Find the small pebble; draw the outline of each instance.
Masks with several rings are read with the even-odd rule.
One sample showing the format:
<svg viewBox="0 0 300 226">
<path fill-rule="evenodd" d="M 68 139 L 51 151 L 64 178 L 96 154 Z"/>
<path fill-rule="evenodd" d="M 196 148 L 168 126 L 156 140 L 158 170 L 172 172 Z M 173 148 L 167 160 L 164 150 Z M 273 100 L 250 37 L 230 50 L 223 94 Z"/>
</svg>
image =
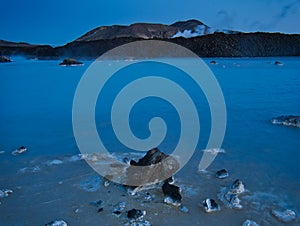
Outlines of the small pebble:
<svg viewBox="0 0 300 226">
<path fill-rule="evenodd" d="M 221 210 L 219 205 L 217 204 L 215 200 L 207 198 L 204 201 L 203 199 L 202 205 L 207 213 L 212 212 L 220 211 Z"/>
<path fill-rule="evenodd" d="M 189 211 L 187 207 L 183 205 L 180 206 L 180 211 L 184 213 L 188 213 L 188 211 Z"/>
<path fill-rule="evenodd" d="M 142 211 L 134 208 L 132 209 L 127 212 L 127 216 L 129 219 L 140 220 L 146 215 L 146 211 Z"/>
<path fill-rule="evenodd" d="M 216 177 L 220 179 L 223 179 L 228 177 L 229 175 L 229 174 L 226 169 L 223 169 L 216 172 Z"/>
<path fill-rule="evenodd" d="M 103 212 L 104 209 L 102 207 L 98 209 L 98 212 Z"/>
<path fill-rule="evenodd" d="M 120 217 L 122 213 L 122 212 L 125 208 L 126 207 L 126 203 L 124 202 L 120 202 L 113 207 L 115 207 L 112 213 L 114 215 L 117 217 Z"/>
<path fill-rule="evenodd" d="M 52 221 L 44 225 L 47 226 L 67 226 L 67 223 L 65 221 L 61 220 L 54 220 L 56 221 Z"/>
<path fill-rule="evenodd" d="M 104 186 L 107 187 L 110 185 L 110 181 L 108 180 L 107 179 L 104 183 Z"/>
<path fill-rule="evenodd" d="M 145 200 L 149 201 L 153 200 L 153 196 L 148 192 L 147 192 L 144 198 Z"/>
<path fill-rule="evenodd" d="M 115 211 L 113 211 L 112 214 L 119 218 L 121 216 L 122 212 L 117 210 Z"/>
</svg>

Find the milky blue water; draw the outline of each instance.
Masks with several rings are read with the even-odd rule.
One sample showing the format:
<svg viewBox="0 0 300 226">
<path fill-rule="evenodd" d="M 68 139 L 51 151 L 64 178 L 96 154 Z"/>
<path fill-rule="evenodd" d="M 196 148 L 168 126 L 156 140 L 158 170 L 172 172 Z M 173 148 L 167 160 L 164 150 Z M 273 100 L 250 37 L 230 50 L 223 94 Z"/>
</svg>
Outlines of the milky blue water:
<svg viewBox="0 0 300 226">
<path fill-rule="evenodd" d="M 292 114 L 300 115 L 300 58 L 292 57 L 288 58 L 234 58 L 214 59 L 219 63 L 215 65 L 208 64 L 211 59 L 204 59 L 213 72 L 220 85 L 225 99 L 227 112 L 227 124 L 225 137 L 222 147 L 227 151 L 223 157 L 218 156 L 218 161 L 212 164 L 211 169 L 216 171 L 223 166 L 238 177 L 246 179 L 249 189 L 253 191 L 270 192 L 278 194 L 283 197 L 288 206 L 300 211 L 300 129 L 296 128 L 274 125 L 269 122 L 273 117 Z M 91 61 L 84 61 L 85 65 L 81 67 L 58 67 L 59 61 L 35 61 L 16 58 L 14 62 L 0 65 L 0 151 L 6 151 L 0 157 L 0 162 L 15 158 L 9 153 L 22 144 L 28 148 L 27 158 L 33 158 L 41 156 L 54 156 L 79 153 L 73 133 L 72 126 L 72 106 L 74 94 L 78 83 Z M 141 102 L 133 110 L 132 123 L 133 131 L 142 138 L 148 136 L 147 123 L 150 118 L 157 114 L 166 119 L 169 126 L 168 137 L 160 147 L 165 152 L 172 152 L 178 138 L 178 116 L 174 112 L 174 108 L 164 101 L 153 98 Z M 210 132 L 210 115 L 208 111 L 207 103 L 201 91 L 196 91 L 191 84 L 188 90 L 194 95 L 201 122 L 201 135 L 197 149 L 190 163 L 181 172 L 195 172 Z M 109 111 L 98 102 L 96 109 L 96 120 L 98 128 L 105 143 L 112 151 L 129 151 L 122 147 L 113 134 L 109 120 Z M 276 60 L 282 61 L 283 66 L 273 65 Z M 1 169 L 3 173 L 7 169 Z"/>
</svg>

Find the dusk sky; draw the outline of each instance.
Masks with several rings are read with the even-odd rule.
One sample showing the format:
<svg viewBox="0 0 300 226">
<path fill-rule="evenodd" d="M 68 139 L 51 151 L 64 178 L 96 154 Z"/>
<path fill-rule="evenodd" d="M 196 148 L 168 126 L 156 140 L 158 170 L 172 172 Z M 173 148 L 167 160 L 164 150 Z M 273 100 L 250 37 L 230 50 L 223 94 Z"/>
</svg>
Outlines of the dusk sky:
<svg viewBox="0 0 300 226">
<path fill-rule="evenodd" d="M 191 0 L 187 1 L 179 0 L 168 1 L 162 0 L 156 0 L 142 1 L 138 0 L 122 1 L 118 0 L 112 1 L 95 0 L 91 1 L 87 0 L 83 1 L 69 0 L 60 1 L 60 0 L 45 1 L 37 0 L 1 0 L 0 28 L 0 39 L 14 41 L 22 41 L 32 43 L 41 44 L 62 45 L 75 39 L 93 28 L 104 25 L 111 25 L 115 24 L 126 25 L 138 22 L 160 23 L 169 24 L 179 21 L 191 19 L 196 19 L 201 21 L 211 27 L 237 30 L 246 32 L 253 31 L 262 31 L 292 33 L 300 33 L 300 0 L 209 0 L 205 1 L 199 0 Z"/>
</svg>

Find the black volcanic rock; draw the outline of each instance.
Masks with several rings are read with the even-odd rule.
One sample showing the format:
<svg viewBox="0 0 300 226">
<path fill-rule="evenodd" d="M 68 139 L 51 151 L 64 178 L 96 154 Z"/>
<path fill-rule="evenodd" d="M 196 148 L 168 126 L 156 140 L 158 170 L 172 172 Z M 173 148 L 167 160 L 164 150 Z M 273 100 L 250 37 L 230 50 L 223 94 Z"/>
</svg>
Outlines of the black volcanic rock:
<svg viewBox="0 0 300 226">
<path fill-rule="evenodd" d="M 22 42 L 19 42 L 19 43 L 0 40 L 0 55 L 5 55 L 9 56 L 14 55 L 20 55 L 25 56 L 28 58 L 49 59 L 57 58 L 56 50 L 52 47 L 49 45 L 40 45 L 30 44 Z"/>
<path fill-rule="evenodd" d="M 157 148 L 153 148 L 147 152 L 145 156 L 137 161 L 131 160 L 130 165 L 126 170 L 126 184 L 130 185 L 133 187 L 137 187 L 145 185 L 155 184 L 159 182 L 167 179 L 174 175 L 174 173 L 178 170 L 180 166 L 178 161 L 173 157 L 162 152 Z"/>
<path fill-rule="evenodd" d="M 58 65 L 63 66 L 78 66 L 83 65 L 83 63 L 75 59 L 69 58 L 65 59 Z"/>
<path fill-rule="evenodd" d="M 274 124 L 288 126 L 296 127 L 300 128 L 300 116 L 290 115 L 284 115 L 282 116 L 278 116 L 280 117 L 273 118 L 271 122 Z"/>
<path fill-rule="evenodd" d="M 30 58 L 47 59 L 59 58 L 63 57 L 68 58 L 96 58 L 111 49 L 127 43 L 142 40 L 160 40 L 172 42 L 183 46 L 194 52 L 201 57 L 264 57 L 287 56 L 300 56 L 300 34 L 265 33 L 261 32 L 253 33 L 244 33 L 227 30 L 218 30 L 211 28 L 199 21 L 195 20 L 189 20 L 187 21 L 180 21 L 170 25 L 141 23 L 137 23 L 127 26 L 114 25 L 112 26 L 102 26 L 94 29 L 88 32 L 74 41 L 62 46 L 54 48 L 48 45 L 33 45 L 26 43 L 17 43 L 0 40 L 0 55 L 4 55 L 8 56 L 15 55 L 23 55 Z"/>
<path fill-rule="evenodd" d="M 8 57 L 4 56 L 0 56 L 0 63 L 4 63 L 11 62 L 13 61 Z"/>
</svg>

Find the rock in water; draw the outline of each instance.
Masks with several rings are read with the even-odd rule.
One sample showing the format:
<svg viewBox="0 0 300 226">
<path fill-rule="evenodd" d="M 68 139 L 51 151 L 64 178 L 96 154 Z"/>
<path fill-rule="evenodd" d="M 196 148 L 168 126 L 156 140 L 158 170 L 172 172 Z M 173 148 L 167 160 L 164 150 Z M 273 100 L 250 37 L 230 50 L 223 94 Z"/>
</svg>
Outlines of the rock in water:
<svg viewBox="0 0 300 226">
<path fill-rule="evenodd" d="M 180 188 L 178 186 L 171 184 L 170 184 L 167 182 L 165 182 L 162 187 L 163 192 L 165 196 L 164 202 L 168 204 L 170 204 L 177 207 L 181 205 L 182 196 L 181 196 L 180 192 Z"/>
<path fill-rule="evenodd" d="M 183 205 L 180 205 L 180 211 L 184 213 L 188 213 L 189 211 L 187 207 Z"/>
<path fill-rule="evenodd" d="M 25 153 L 27 150 L 28 149 L 24 146 L 22 146 L 16 149 L 16 150 L 12 152 L 13 155 L 17 155 Z"/>
<path fill-rule="evenodd" d="M 1 189 L 0 192 L 0 198 L 3 198 L 8 196 L 14 192 L 10 189 Z"/>
<path fill-rule="evenodd" d="M 207 213 L 212 212 L 220 211 L 221 210 L 219 205 L 217 204 L 215 200 L 207 198 L 204 201 L 203 199 L 202 205 L 205 210 Z"/>
<path fill-rule="evenodd" d="M 231 192 L 236 194 L 240 194 L 244 192 L 245 190 L 244 186 L 241 180 L 237 179 L 231 186 Z"/>
<path fill-rule="evenodd" d="M 216 177 L 220 179 L 223 179 L 228 177 L 229 175 L 229 174 L 226 169 L 223 169 L 216 172 Z"/>
<path fill-rule="evenodd" d="M 280 116 L 272 119 L 271 122 L 274 124 L 282 125 L 287 126 L 291 126 L 300 128 L 300 116 L 288 115 L 286 116 Z"/>
<path fill-rule="evenodd" d="M 256 222 L 248 219 L 243 223 L 243 226 L 259 226 Z"/>
<path fill-rule="evenodd" d="M 211 60 L 213 61 L 210 61 L 210 64 L 214 65 L 218 64 L 215 60 Z"/>
<path fill-rule="evenodd" d="M 125 208 L 126 207 L 126 203 L 124 202 L 120 202 L 114 206 L 114 211 L 113 209 L 112 214 L 116 216 L 116 217 L 120 217 L 122 213 L 122 212 Z"/>
<path fill-rule="evenodd" d="M 168 155 L 167 155 L 162 152 L 160 152 L 158 148 L 154 148 L 150 150 L 149 150 L 143 158 L 139 159 L 139 161 L 137 162 L 133 160 L 130 161 L 130 165 L 139 166 L 149 166 L 153 164 L 156 164 L 160 162 L 168 157 Z"/>
<path fill-rule="evenodd" d="M 284 211 L 274 210 L 272 210 L 272 214 L 279 220 L 286 223 L 291 222 L 296 220 L 296 213 L 293 211 L 288 209 Z"/>
<path fill-rule="evenodd" d="M 146 215 L 146 211 L 142 211 L 137 209 L 132 208 L 134 209 L 129 210 L 127 214 L 127 216 L 129 219 L 140 220 Z"/>
<path fill-rule="evenodd" d="M 4 63 L 11 62 L 13 61 L 8 57 L 4 56 L 0 56 L 0 63 Z"/>
<path fill-rule="evenodd" d="M 279 61 L 275 61 L 274 65 L 279 66 L 283 66 L 283 63 Z"/>
<path fill-rule="evenodd" d="M 67 226 L 67 223 L 65 221 L 61 220 L 54 220 L 56 221 L 52 221 L 44 225 L 47 226 Z"/>
<path fill-rule="evenodd" d="M 146 186 L 156 184 L 165 180 L 173 176 L 173 175 L 179 168 L 179 162 L 173 157 L 163 153 L 157 148 L 153 148 L 147 152 L 145 156 L 137 161 L 131 160 L 130 165 L 126 170 L 126 184 L 135 187 Z"/>
<path fill-rule="evenodd" d="M 146 216 L 146 211 L 144 211 L 133 208 L 127 212 L 127 217 L 129 220 L 130 221 L 124 224 L 127 226 L 127 225 L 134 226 L 151 226 L 150 222 L 145 220 L 144 219 L 145 214 Z"/>
<path fill-rule="evenodd" d="M 242 181 L 238 180 L 236 180 L 229 188 L 223 187 L 225 188 L 221 188 L 221 190 L 219 194 L 218 193 L 218 197 L 225 205 L 226 206 L 230 208 L 241 209 L 242 209 L 242 205 L 240 204 L 240 200 L 238 197 L 238 195 L 244 193 L 245 191 L 244 185 L 243 185 Z"/>
<path fill-rule="evenodd" d="M 63 66 L 82 66 L 83 64 L 82 62 L 75 60 L 77 59 L 68 58 L 66 59 L 64 59 L 63 62 L 62 62 L 58 65 Z"/>
</svg>

